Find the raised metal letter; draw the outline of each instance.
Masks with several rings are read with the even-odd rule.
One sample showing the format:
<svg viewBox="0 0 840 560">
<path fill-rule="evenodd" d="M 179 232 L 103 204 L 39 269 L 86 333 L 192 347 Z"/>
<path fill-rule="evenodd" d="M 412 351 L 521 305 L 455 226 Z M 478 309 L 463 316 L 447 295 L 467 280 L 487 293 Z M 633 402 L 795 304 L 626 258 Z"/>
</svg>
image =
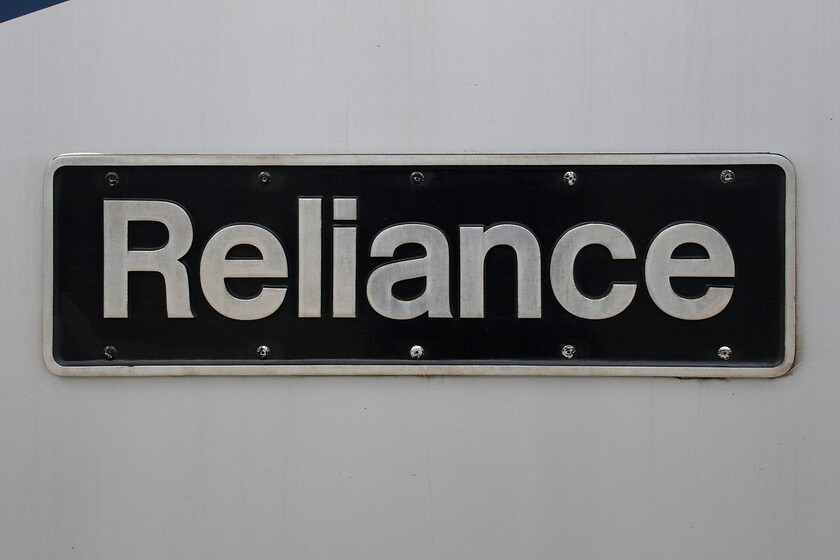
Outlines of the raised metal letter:
<svg viewBox="0 0 840 560">
<path fill-rule="evenodd" d="M 734 277 L 735 273 L 734 259 L 730 247 L 724 238 L 718 231 L 707 225 L 694 222 L 688 222 L 670 226 L 657 235 L 650 245 L 645 264 L 645 275 L 648 291 L 655 304 L 667 314 L 680 319 L 691 320 L 699 320 L 709 318 L 719 313 L 726 307 L 732 296 L 733 287 L 708 287 L 705 294 L 695 298 L 686 298 L 674 293 L 669 280 L 673 277 Z M 709 258 L 672 258 L 673 251 L 679 246 L 688 243 L 700 244 L 708 252 Z"/>
<path fill-rule="evenodd" d="M 539 243 L 533 233 L 525 227 L 514 224 L 500 224 L 491 227 L 485 231 L 483 226 L 460 226 L 460 316 L 466 318 L 484 318 L 484 264 L 487 252 L 494 247 L 504 245 L 512 247 L 516 253 L 517 271 L 517 318 L 541 318 L 541 259 Z"/>
<path fill-rule="evenodd" d="M 574 280 L 574 262 L 580 250 L 589 245 L 597 244 L 607 248 L 613 259 L 632 259 L 636 257 L 633 244 L 624 232 L 613 225 L 601 223 L 588 223 L 574 227 L 566 232 L 558 241 L 553 250 L 550 265 L 550 278 L 553 292 L 559 303 L 568 311 L 578 317 L 595 320 L 605 319 L 618 315 L 630 304 L 634 297 L 636 289 L 635 283 L 613 283 L 606 295 L 599 298 L 589 298 L 580 292 Z"/>
<path fill-rule="evenodd" d="M 225 278 L 286 278 L 288 273 L 286 254 L 280 241 L 271 231 L 257 225 L 235 224 L 223 228 L 212 236 L 203 251 L 200 264 L 200 277 L 202 290 L 207 300 L 216 311 L 227 317 L 238 320 L 254 320 L 266 317 L 275 312 L 283 302 L 286 291 L 286 287 L 264 287 L 257 296 L 247 299 L 241 299 L 230 294 L 225 285 Z M 263 259 L 226 259 L 228 252 L 237 245 L 251 245 L 260 251 Z"/>
<path fill-rule="evenodd" d="M 333 231 L 333 317 L 352 318 L 356 317 L 356 262 L 357 226 L 334 226 Z M 333 220 L 355 220 L 357 215 L 357 200 L 353 198 L 334 198 L 333 203 Z"/>
<path fill-rule="evenodd" d="M 321 250 L 321 231 L 322 227 L 321 204 L 321 198 L 299 198 L 298 202 L 299 208 L 299 236 L 298 245 L 299 249 L 298 308 L 298 317 L 321 317 L 321 269 L 322 265 Z"/>
<path fill-rule="evenodd" d="M 192 224 L 188 214 L 181 206 L 171 202 L 152 200 L 103 200 L 104 242 L 104 265 L 103 318 L 128 318 L 128 271 L 151 271 L 160 273 L 164 276 L 167 314 L 168 318 L 193 318 L 190 306 L 189 284 L 186 267 L 178 260 L 184 256 L 191 246 L 193 235 Z M 133 221 L 148 221 L 162 223 L 168 229 L 169 239 L 165 246 L 157 249 L 128 250 L 128 223 Z"/>
<path fill-rule="evenodd" d="M 378 233 L 371 244 L 370 257 L 392 257 L 397 247 L 404 244 L 418 244 L 423 246 L 426 252 L 424 257 L 410 259 L 387 263 L 373 270 L 368 279 L 367 288 L 367 298 L 374 310 L 384 317 L 395 319 L 412 319 L 427 312 L 430 318 L 452 318 L 449 300 L 449 248 L 447 239 L 441 231 L 431 225 L 418 223 L 410 223 L 390 227 Z M 409 300 L 398 299 L 393 294 L 393 285 L 401 280 L 426 277 L 425 292 L 416 298 Z"/>
</svg>

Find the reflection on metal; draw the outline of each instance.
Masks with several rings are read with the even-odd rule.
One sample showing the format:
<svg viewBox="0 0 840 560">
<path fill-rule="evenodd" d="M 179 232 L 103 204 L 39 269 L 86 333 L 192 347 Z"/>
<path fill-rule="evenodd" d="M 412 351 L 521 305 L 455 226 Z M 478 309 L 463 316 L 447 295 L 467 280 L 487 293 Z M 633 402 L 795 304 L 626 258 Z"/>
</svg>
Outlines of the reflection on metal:
<svg viewBox="0 0 840 560">
<path fill-rule="evenodd" d="M 114 346 L 108 345 L 103 350 L 103 357 L 107 360 L 114 360 L 117 355 L 117 351 Z"/>
<path fill-rule="evenodd" d="M 564 182 L 569 186 L 573 186 L 577 183 L 578 177 L 576 171 L 567 171 L 563 177 Z"/>
<path fill-rule="evenodd" d="M 423 347 L 419 345 L 414 345 L 410 350 L 410 357 L 414 359 L 420 359 L 423 357 L 424 353 L 424 349 Z"/>
<path fill-rule="evenodd" d="M 271 352 L 269 347 L 265 345 L 262 345 L 257 348 L 257 355 L 260 360 L 264 360 L 270 357 Z"/>
<path fill-rule="evenodd" d="M 729 184 L 733 183 L 735 179 L 735 175 L 733 171 L 729 169 L 726 169 L 721 172 L 720 177 L 721 182 L 725 184 Z"/>
<path fill-rule="evenodd" d="M 729 360 L 732 356 L 732 350 L 727 346 L 721 346 L 718 350 L 717 354 L 720 359 L 725 360 Z"/>
<path fill-rule="evenodd" d="M 561 353 L 563 357 L 568 358 L 566 359 L 571 359 L 575 356 L 576 350 L 575 346 L 571 345 L 565 345 L 562 349 Z"/>
</svg>

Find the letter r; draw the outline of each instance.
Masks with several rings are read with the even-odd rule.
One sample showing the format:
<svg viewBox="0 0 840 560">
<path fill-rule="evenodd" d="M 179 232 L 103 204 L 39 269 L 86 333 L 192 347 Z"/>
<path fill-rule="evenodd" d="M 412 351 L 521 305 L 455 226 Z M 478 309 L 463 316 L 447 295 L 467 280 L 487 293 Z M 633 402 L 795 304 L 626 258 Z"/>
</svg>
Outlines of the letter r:
<svg viewBox="0 0 840 560">
<path fill-rule="evenodd" d="M 184 256 L 191 246 L 193 235 L 192 223 L 185 209 L 176 203 L 156 200 L 103 200 L 104 252 L 103 258 L 104 280 L 103 303 L 104 318 L 128 318 L 128 271 L 148 271 L 161 273 L 164 277 L 167 314 L 168 318 L 192 318 L 187 270 L 183 263 L 178 260 Z M 162 223 L 169 232 L 169 241 L 162 248 L 130 250 L 128 246 L 128 224 L 133 221 L 148 221 Z"/>
</svg>

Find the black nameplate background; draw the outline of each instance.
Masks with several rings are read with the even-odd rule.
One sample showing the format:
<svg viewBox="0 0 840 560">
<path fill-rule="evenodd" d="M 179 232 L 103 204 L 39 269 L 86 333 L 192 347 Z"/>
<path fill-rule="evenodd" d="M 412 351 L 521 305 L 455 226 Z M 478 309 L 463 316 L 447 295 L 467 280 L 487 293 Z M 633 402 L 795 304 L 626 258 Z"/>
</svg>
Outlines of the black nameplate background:
<svg viewBox="0 0 840 560">
<path fill-rule="evenodd" d="M 424 363 L 600 365 L 775 366 L 783 360 L 785 283 L 785 172 L 778 165 L 730 165 L 738 178 L 732 185 L 720 182 L 720 165 L 449 166 L 63 166 L 56 170 L 53 183 L 53 357 L 59 365 L 174 364 L 406 364 L 413 344 L 425 347 Z M 103 203 L 104 199 L 155 199 L 177 202 L 190 212 L 194 230 L 193 246 L 183 260 L 189 271 L 193 319 L 167 319 L 162 276 L 156 273 L 129 273 L 129 319 L 103 319 Z M 719 315 L 702 321 L 685 321 L 668 316 L 651 301 L 644 283 L 644 261 L 649 243 L 663 228 L 680 221 L 703 222 L 722 232 L 733 251 L 736 277 L 710 283 L 735 286 L 731 301 Z M 453 318 L 397 320 L 381 317 L 371 309 L 364 292 L 370 270 L 391 259 L 369 258 L 370 242 L 381 229 L 403 222 L 424 222 L 442 229 L 450 243 L 450 298 Z M 289 262 L 289 278 L 269 283 L 289 287 L 284 303 L 274 315 L 257 321 L 236 321 L 220 315 L 206 302 L 200 288 L 198 265 L 203 245 L 218 229 L 235 222 L 260 224 L 281 238 Z M 540 241 L 542 260 L 542 319 L 516 319 L 515 255 L 510 248 L 493 248 L 486 259 L 485 319 L 459 319 L 458 226 L 510 222 L 526 225 Z M 548 272 L 550 255 L 557 239 L 568 229 L 584 222 L 606 222 L 620 227 L 634 243 L 637 260 L 613 261 L 604 247 L 592 246 L 581 252 L 575 267 L 580 290 L 592 298 L 604 293 L 612 280 L 638 282 L 636 296 L 625 312 L 606 320 L 584 320 L 567 313 L 553 297 Z M 331 318 L 332 197 L 358 197 L 357 318 Z M 297 318 L 297 198 L 323 196 L 322 318 Z M 166 230 L 158 223 L 137 223 L 129 229 L 130 246 L 158 247 L 167 241 Z M 709 282 L 703 279 L 673 280 L 677 292 L 698 295 Z M 236 294 L 251 295 L 262 281 L 230 280 L 227 285 Z M 397 295 L 408 298 L 424 290 L 422 280 L 400 284 Z M 733 358 L 725 363 L 716 356 L 721 345 L 733 348 Z M 269 360 L 258 361 L 255 350 L 262 344 L 272 348 Z M 563 358 L 560 349 L 571 343 L 578 349 L 573 361 Z M 115 170 L 121 178 L 117 187 L 106 186 L 104 175 Z M 109 344 L 118 349 L 117 360 L 105 361 L 102 350 Z M 410 184 L 409 175 L 420 170 L 426 178 L 421 187 Z M 571 188 L 561 178 L 571 168 L 580 180 Z M 395 257 L 418 256 L 417 246 L 404 246 Z M 268 186 L 257 180 L 261 170 L 273 175 Z"/>
</svg>

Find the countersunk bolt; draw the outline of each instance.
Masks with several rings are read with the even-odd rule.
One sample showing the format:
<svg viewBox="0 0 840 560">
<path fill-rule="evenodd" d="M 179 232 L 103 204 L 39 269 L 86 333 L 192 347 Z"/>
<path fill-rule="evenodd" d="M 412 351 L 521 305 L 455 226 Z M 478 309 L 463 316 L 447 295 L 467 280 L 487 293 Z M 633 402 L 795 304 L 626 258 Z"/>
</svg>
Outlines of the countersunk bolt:
<svg viewBox="0 0 840 560">
<path fill-rule="evenodd" d="M 106 183 L 109 187 L 113 187 L 117 186 L 120 180 L 119 175 L 115 172 L 111 171 L 111 172 L 106 173 L 104 178 Z"/>
<path fill-rule="evenodd" d="M 578 177 L 575 171 L 566 171 L 563 177 L 563 181 L 570 187 L 575 185 L 578 181 Z"/>
<path fill-rule="evenodd" d="M 109 345 L 103 348 L 103 357 L 107 360 L 114 360 L 117 355 L 117 349 L 113 346 Z"/>
<path fill-rule="evenodd" d="M 257 348 L 257 354 L 260 360 L 264 360 L 268 358 L 269 357 L 271 352 L 269 347 L 265 345 L 262 345 Z"/>
<path fill-rule="evenodd" d="M 425 179 L 423 173 L 415 171 L 410 174 L 410 180 L 411 184 L 415 186 L 419 186 L 423 184 Z"/>
<path fill-rule="evenodd" d="M 576 348 L 572 345 L 565 345 L 562 349 L 561 353 L 562 353 L 563 357 L 567 358 L 568 359 L 572 359 L 574 356 L 576 352 Z"/>
<path fill-rule="evenodd" d="M 729 360 L 732 355 L 732 349 L 727 346 L 721 346 L 717 352 L 718 357 L 723 360 Z"/>
<path fill-rule="evenodd" d="M 424 353 L 424 349 L 423 347 L 419 345 L 414 345 L 410 350 L 410 357 L 414 359 L 420 359 L 423 357 Z"/>
<path fill-rule="evenodd" d="M 270 184 L 272 180 L 272 178 L 270 173 L 266 171 L 263 171 L 258 174 L 258 179 L 261 184 L 266 185 Z"/>
<path fill-rule="evenodd" d="M 720 178 L 721 182 L 725 184 L 729 184 L 733 183 L 735 179 L 735 175 L 733 171 L 729 169 L 724 169 L 720 174 Z"/>
</svg>

